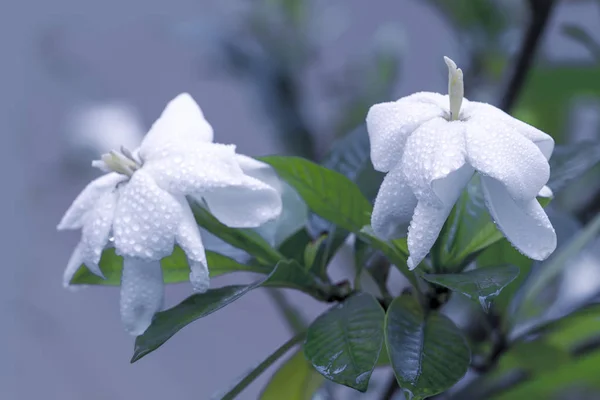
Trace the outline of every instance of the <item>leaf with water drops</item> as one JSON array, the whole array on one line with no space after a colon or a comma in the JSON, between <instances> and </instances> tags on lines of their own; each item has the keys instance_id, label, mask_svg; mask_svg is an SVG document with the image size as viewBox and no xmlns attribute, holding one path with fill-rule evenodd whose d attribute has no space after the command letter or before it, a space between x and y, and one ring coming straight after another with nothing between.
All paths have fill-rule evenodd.
<instances>
[{"instance_id":1,"label":"leaf with water drops","mask_svg":"<svg viewBox=\"0 0 600 400\"><path fill-rule=\"evenodd\" d=\"M423 278L430 282L463 294L470 299L479 303L485 311L488 311L491 301L500 294L501 290L514 280L519 274L519 267L511 265L505 265L478 269L460 273L452 274L424 274Z\"/></svg>"},{"instance_id":2,"label":"leaf with water drops","mask_svg":"<svg viewBox=\"0 0 600 400\"><path fill-rule=\"evenodd\" d=\"M385 338L389 357L398 382L408 399L423 399L445 391L459 381L465 375L470 363L470 350L461 332L449 318L435 311L431 311L426 314L416 299L410 296L400 296L393 301L387 310L385 326Z\"/></svg>"},{"instance_id":3,"label":"leaf with water drops","mask_svg":"<svg viewBox=\"0 0 600 400\"><path fill-rule=\"evenodd\" d=\"M384 338L383 330L385 313L380 305L374 297L366 293L360 293L333 307L317 318L309 328L304 348L305 355L317 371L327 378L337 383L348 386L363 392L367 390L370 377L379 357Z\"/></svg>"}]
</instances>

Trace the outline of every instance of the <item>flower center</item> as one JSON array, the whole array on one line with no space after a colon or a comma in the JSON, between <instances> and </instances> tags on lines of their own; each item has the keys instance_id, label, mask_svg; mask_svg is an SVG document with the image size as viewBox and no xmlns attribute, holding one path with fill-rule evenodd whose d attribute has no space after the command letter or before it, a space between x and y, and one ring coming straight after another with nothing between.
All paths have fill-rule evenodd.
<instances>
[{"instance_id":1,"label":"flower center","mask_svg":"<svg viewBox=\"0 0 600 400\"><path fill-rule=\"evenodd\" d=\"M113 150L108 153L102 155L100 160L94 160L91 165L105 172L115 172L131 177L135 171L142 167L142 162L131 153L128 149L121 147L120 151Z\"/></svg>"},{"instance_id":2,"label":"flower center","mask_svg":"<svg viewBox=\"0 0 600 400\"><path fill-rule=\"evenodd\" d=\"M456 63L448 57L444 57L444 61L448 67L449 73L448 91L450 103L450 108L451 120L458 120L460 112L460 110L464 95L464 90L463 73L461 69L457 67Z\"/></svg>"}]
</instances>

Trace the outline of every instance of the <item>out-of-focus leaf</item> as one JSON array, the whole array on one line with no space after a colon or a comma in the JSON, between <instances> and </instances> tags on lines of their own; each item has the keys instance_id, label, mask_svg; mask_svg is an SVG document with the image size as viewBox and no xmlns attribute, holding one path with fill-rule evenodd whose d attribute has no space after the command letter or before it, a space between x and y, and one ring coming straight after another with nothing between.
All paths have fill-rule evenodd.
<instances>
[{"instance_id":1,"label":"out-of-focus leaf","mask_svg":"<svg viewBox=\"0 0 600 400\"><path fill-rule=\"evenodd\" d=\"M324 383L324 377L316 371L306 359L302 350L299 350L283 364L274 374L260 395L260 400L279 400L283 399L292 400L311 400L315 392Z\"/></svg>"},{"instance_id":2,"label":"out-of-focus leaf","mask_svg":"<svg viewBox=\"0 0 600 400\"><path fill-rule=\"evenodd\" d=\"M595 142L589 141L568 145L556 146L555 151L550 159L551 175L548 185L556 194L567 186L569 182L580 177L600 163L600 142Z\"/></svg>"},{"instance_id":3,"label":"out-of-focus leaf","mask_svg":"<svg viewBox=\"0 0 600 400\"><path fill-rule=\"evenodd\" d=\"M342 174L318 165L299 157L270 156L261 158L261 160L271 165L277 172L279 176L295 188L311 210L330 221L349 231L358 232L364 225L368 224L372 207L369 202L360 191L356 185Z\"/></svg>"},{"instance_id":4,"label":"out-of-focus leaf","mask_svg":"<svg viewBox=\"0 0 600 400\"><path fill-rule=\"evenodd\" d=\"M488 267L455 274L424 274L423 278L428 281L435 284L440 285L463 294L467 297L479 303L487 312L493 298L497 296L501 291L505 287L519 275L519 268L512 265L506 265L504 266Z\"/></svg>"},{"instance_id":5,"label":"out-of-focus leaf","mask_svg":"<svg viewBox=\"0 0 600 400\"><path fill-rule=\"evenodd\" d=\"M306 333L302 333L295 336L285 343L247 374L242 377L237 384L225 393L217 396L213 396L213 398L217 398L221 400L231 400L236 399L239 394L259 376L274 363L292 348L302 341Z\"/></svg>"},{"instance_id":6,"label":"out-of-focus leaf","mask_svg":"<svg viewBox=\"0 0 600 400\"><path fill-rule=\"evenodd\" d=\"M316 257L323 244L323 242L327 239L327 235L322 235L314 241L307 244L304 253L304 263L308 269L312 268Z\"/></svg>"},{"instance_id":7,"label":"out-of-focus leaf","mask_svg":"<svg viewBox=\"0 0 600 400\"><path fill-rule=\"evenodd\" d=\"M468 369L470 361L470 350L461 332L452 321L445 316L434 311L425 314L419 303L412 296L400 296L395 299L388 308L386 316L385 338L390 360L400 387L408 394L408 398L419 399L432 396L445 390L452 386L462 378Z\"/></svg>"},{"instance_id":8,"label":"out-of-focus leaf","mask_svg":"<svg viewBox=\"0 0 600 400\"><path fill-rule=\"evenodd\" d=\"M281 261L268 276L249 285L237 285L208 290L207 292L192 295L179 304L167 310L159 312L155 315L150 327L141 335L136 338L134 354L132 360L134 362L155 350L163 344L176 333L187 325L196 320L204 317L222 308L236 300L251 290L261 286L285 287L297 289L318 295L321 289L318 282L313 279L302 267L293 261Z\"/></svg>"},{"instance_id":9,"label":"out-of-focus leaf","mask_svg":"<svg viewBox=\"0 0 600 400\"><path fill-rule=\"evenodd\" d=\"M294 260L301 264L305 263L304 262L304 252L307 245L311 242L311 238L309 234L306 229L302 228L292 235L285 240L278 248L279 252L287 258Z\"/></svg>"},{"instance_id":10,"label":"out-of-focus leaf","mask_svg":"<svg viewBox=\"0 0 600 400\"><path fill-rule=\"evenodd\" d=\"M255 231L248 229L231 228L223 224L206 209L196 204L191 203L193 212L197 223L211 233L216 236L235 247L243 250L264 263L273 265L284 258L278 251L271 247L271 245Z\"/></svg>"},{"instance_id":11,"label":"out-of-focus leaf","mask_svg":"<svg viewBox=\"0 0 600 400\"><path fill-rule=\"evenodd\" d=\"M600 230L600 213L594 219L565 246L552 256L548 261L544 263L543 268L539 268L539 273L529 279L528 284L524 289L524 294L522 299L517 306L514 321L522 321L536 309L535 303L540 294L553 278L562 272L570 259L575 256L586 246L597 237Z\"/></svg>"},{"instance_id":12,"label":"out-of-focus leaf","mask_svg":"<svg viewBox=\"0 0 600 400\"><path fill-rule=\"evenodd\" d=\"M581 27L577 25L573 24L564 24L561 30L564 35L579 43L589 51L593 58L600 61L600 44L585 30Z\"/></svg>"},{"instance_id":13,"label":"out-of-focus leaf","mask_svg":"<svg viewBox=\"0 0 600 400\"><path fill-rule=\"evenodd\" d=\"M84 266L82 265L74 275L70 283L76 285L80 284L97 285L120 286L121 280L123 258L115 254L115 248L110 248L103 251L99 265L106 279L103 279L92 273ZM210 278L234 272L252 272L268 274L273 268L260 265L244 265L226 256L210 251L206 251L207 262L209 267ZM179 246L175 246L173 253L161 260L161 264L163 273L163 279L165 283L171 283L188 282L190 270L185 254Z\"/></svg>"},{"instance_id":14,"label":"out-of-focus leaf","mask_svg":"<svg viewBox=\"0 0 600 400\"><path fill-rule=\"evenodd\" d=\"M319 373L334 382L348 386L363 392L367 390L370 377L379 357L384 338L384 322L385 314L381 306L374 297L366 293L360 293L350 297L345 301L333 307L317 318L309 328L304 348L305 355Z\"/></svg>"}]
</instances>

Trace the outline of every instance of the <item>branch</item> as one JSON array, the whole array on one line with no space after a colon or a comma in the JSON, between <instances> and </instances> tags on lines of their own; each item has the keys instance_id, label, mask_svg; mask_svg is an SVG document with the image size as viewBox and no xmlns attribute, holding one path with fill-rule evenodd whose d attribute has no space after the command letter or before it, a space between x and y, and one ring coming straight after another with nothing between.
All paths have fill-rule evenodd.
<instances>
[{"instance_id":1,"label":"branch","mask_svg":"<svg viewBox=\"0 0 600 400\"><path fill-rule=\"evenodd\" d=\"M504 95L500 103L500 108L506 112L509 113L514 106L524 84L532 65L533 60L538 49L540 40L545 30L547 23L556 4L556 0L529 0L530 10L530 22L518 53L516 63L511 73L508 86Z\"/></svg>"}]
</instances>

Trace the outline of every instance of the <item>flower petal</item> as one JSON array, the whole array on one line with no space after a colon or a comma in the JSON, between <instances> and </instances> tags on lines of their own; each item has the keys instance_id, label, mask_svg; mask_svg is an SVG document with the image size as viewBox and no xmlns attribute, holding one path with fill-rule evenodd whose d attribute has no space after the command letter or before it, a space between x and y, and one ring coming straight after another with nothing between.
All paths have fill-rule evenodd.
<instances>
[{"instance_id":1,"label":"flower petal","mask_svg":"<svg viewBox=\"0 0 600 400\"><path fill-rule=\"evenodd\" d=\"M465 165L466 155L464 135L465 127L464 123L459 121L449 122L442 118L436 118L422 125L411 135L407 141L401 164L406 179L418 200L427 202L432 205L440 207L447 190L452 187L461 192L463 187L460 183L443 179L447 177L454 177L462 182L464 178L461 173L453 176L452 172L456 171ZM461 171L466 174L473 173L472 169L468 168ZM450 186L437 187L446 184Z\"/></svg>"},{"instance_id":2,"label":"flower petal","mask_svg":"<svg viewBox=\"0 0 600 400\"><path fill-rule=\"evenodd\" d=\"M497 120L482 121L480 115L477 119L473 118L467 122L466 136L467 158L469 162L474 168L482 173L503 183L514 200L519 201L528 201L534 198L548 181L550 172L548 161L537 146L511 126Z\"/></svg>"},{"instance_id":3,"label":"flower petal","mask_svg":"<svg viewBox=\"0 0 600 400\"><path fill-rule=\"evenodd\" d=\"M371 150L371 160L376 170L383 172L389 172L401 159L406 141L410 134L422 124L436 117L442 117L448 114L448 97L436 93L422 92L402 98L395 102L380 103L371 107L366 118L366 124L369 135Z\"/></svg>"},{"instance_id":4,"label":"flower petal","mask_svg":"<svg viewBox=\"0 0 600 400\"><path fill-rule=\"evenodd\" d=\"M67 266L63 274L63 285L65 288L72 287L70 283L74 275L83 263L82 246L80 242L75 248L67 264ZM88 263L84 265L88 268L89 271L100 277L105 278L97 263Z\"/></svg>"},{"instance_id":5,"label":"flower petal","mask_svg":"<svg viewBox=\"0 0 600 400\"><path fill-rule=\"evenodd\" d=\"M100 260L102 252L108 242L112 227L118 196L118 192L116 189L104 194L98 201L88 215L82 230L82 237L81 241L83 262L87 265L97 265Z\"/></svg>"},{"instance_id":6,"label":"flower petal","mask_svg":"<svg viewBox=\"0 0 600 400\"><path fill-rule=\"evenodd\" d=\"M117 254L127 257L136 257L150 261L160 259L172 253L178 225L181 219L181 207L179 203L172 195L158 187L150 175L142 168L134 173L129 182L119 188L119 199L117 205L113 227L115 240L115 246Z\"/></svg>"},{"instance_id":7,"label":"flower petal","mask_svg":"<svg viewBox=\"0 0 600 400\"><path fill-rule=\"evenodd\" d=\"M196 142L212 142L213 138L213 131L212 127L206 120L201 109L192 97L187 93L182 93L169 102L160 116L153 125L142 142L140 149L140 155L143 160L149 160L164 157L164 151L184 150Z\"/></svg>"},{"instance_id":8,"label":"flower petal","mask_svg":"<svg viewBox=\"0 0 600 400\"><path fill-rule=\"evenodd\" d=\"M83 227L85 220L84 218L89 211L93 209L99 198L104 194L114 189L117 184L127 179L127 177L116 173L109 173L98 178L89 183L77 197L64 215L57 228L58 230L71 229L78 229Z\"/></svg>"},{"instance_id":9,"label":"flower petal","mask_svg":"<svg viewBox=\"0 0 600 400\"><path fill-rule=\"evenodd\" d=\"M204 293L209 288L209 272L204 248L201 236L190 207L185 198L179 198L182 210L182 218L177 231L176 240L186 254L191 271L190 274L190 281L195 292Z\"/></svg>"},{"instance_id":10,"label":"flower petal","mask_svg":"<svg viewBox=\"0 0 600 400\"><path fill-rule=\"evenodd\" d=\"M549 159L554 149L554 139L550 136L542 131L526 123L515 118L496 107L486 103L474 102L470 102L466 110L467 118L476 116L479 121L488 121L492 120L503 121L503 123L509 125L535 144L546 158Z\"/></svg>"},{"instance_id":11,"label":"flower petal","mask_svg":"<svg viewBox=\"0 0 600 400\"><path fill-rule=\"evenodd\" d=\"M439 234L447 218L463 189L472 177L473 171L469 165L464 166L438 181L436 191L441 201L441 206L433 205L425 201L419 201L415 209L413 217L408 230L408 237L407 242L410 255L407 264L411 270L417 267L429 252L436 241Z\"/></svg>"},{"instance_id":12,"label":"flower petal","mask_svg":"<svg viewBox=\"0 0 600 400\"><path fill-rule=\"evenodd\" d=\"M385 176L376 198L371 218L371 225L374 232L377 236L385 240L389 240L407 236L408 226L417 204L417 200L405 179L401 166L397 166Z\"/></svg>"},{"instance_id":13,"label":"flower petal","mask_svg":"<svg viewBox=\"0 0 600 400\"><path fill-rule=\"evenodd\" d=\"M247 156L240 154L236 154L235 157L244 174L259 180L274 188L281 193L283 190L283 185L275 171L270 165Z\"/></svg>"},{"instance_id":14,"label":"flower petal","mask_svg":"<svg viewBox=\"0 0 600 400\"><path fill-rule=\"evenodd\" d=\"M191 145L184 153L177 151L173 153L166 150L170 156L161 159L146 161L142 169L153 177L159 187L175 195L182 195L197 194L216 187L221 187L231 184L238 184L244 177L243 171L239 164L235 150L235 146L209 143L204 143L199 145Z\"/></svg>"},{"instance_id":15,"label":"flower petal","mask_svg":"<svg viewBox=\"0 0 600 400\"><path fill-rule=\"evenodd\" d=\"M154 314L162 309L164 296L164 288L161 265L159 261L155 261L149 262L135 258L124 257L123 268L121 284L120 310L122 323L126 331L132 335L141 335L150 325Z\"/></svg>"},{"instance_id":16,"label":"flower petal","mask_svg":"<svg viewBox=\"0 0 600 400\"><path fill-rule=\"evenodd\" d=\"M487 177L482 177L482 182L486 204L491 215L498 227L512 244L522 253L528 257L537 260L544 260L555 250L557 242L555 231L542 207L535 198L526 202L518 203L513 200L503 184L497 180Z\"/></svg>"},{"instance_id":17,"label":"flower petal","mask_svg":"<svg viewBox=\"0 0 600 400\"><path fill-rule=\"evenodd\" d=\"M282 200L280 195L277 190L257 179L245 175L238 182L219 188L216 187L202 194L211 213L224 224L231 227L248 228L257 227L279 216L282 210Z\"/></svg>"}]
</instances>

